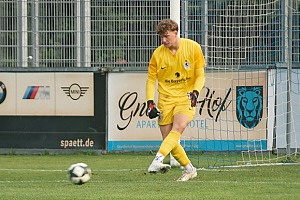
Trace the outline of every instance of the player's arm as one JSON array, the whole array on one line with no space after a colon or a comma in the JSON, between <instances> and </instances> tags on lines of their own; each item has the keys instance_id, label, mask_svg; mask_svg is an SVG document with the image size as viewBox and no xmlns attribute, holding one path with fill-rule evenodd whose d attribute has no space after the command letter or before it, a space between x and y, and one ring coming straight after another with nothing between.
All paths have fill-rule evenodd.
<instances>
[{"instance_id":1,"label":"player's arm","mask_svg":"<svg viewBox=\"0 0 300 200\"><path fill-rule=\"evenodd\" d=\"M204 85L205 81L205 73L204 69L206 64L203 53L202 52L200 45L196 45L195 48L195 55L194 53L195 59L194 57L195 63L195 82L193 90L197 90L199 92L201 91Z\"/></svg>"},{"instance_id":2,"label":"player's arm","mask_svg":"<svg viewBox=\"0 0 300 200\"><path fill-rule=\"evenodd\" d=\"M146 85L146 98L147 102L149 100L154 100L155 96L155 87L156 79L150 76L149 77L149 73L148 75Z\"/></svg>"},{"instance_id":3,"label":"player's arm","mask_svg":"<svg viewBox=\"0 0 300 200\"><path fill-rule=\"evenodd\" d=\"M195 59L194 57L195 63L195 72L194 77L195 75L195 81L193 89L193 91L188 93L188 96L191 101L191 107L195 107L197 102L197 98L198 98L200 92L204 86L205 80L205 73L204 68L206 64L205 61L200 45L195 45L194 53Z\"/></svg>"},{"instance_id":4,"label":"player's arm","mask_svg":"<svg viewBox=\"0 0 300 200\"><path fill-rule=\"evenodd\" d=\"M155 92L155 85L157 77L157 66L156 62L155 57L153 54L152 56L149 63L148 70L148 75L146 83L146 91L147 109L147 115L148 115L150 119L152 119L158 116L159 116L160 112L156 106L154 102Z\"/></svg>"},{"instance_id":5,"label":"player's arm","mask_svg":"<svg viewBox=\"0 0 300 200\"><path fill-rule=\"evenodd\" d=\"M153 54L150 60L148 68L148 75L146 83L146 100L154 100L155 94L155 85L157 77L157 63L154 54Z\"/></svg>"}]
</instances>

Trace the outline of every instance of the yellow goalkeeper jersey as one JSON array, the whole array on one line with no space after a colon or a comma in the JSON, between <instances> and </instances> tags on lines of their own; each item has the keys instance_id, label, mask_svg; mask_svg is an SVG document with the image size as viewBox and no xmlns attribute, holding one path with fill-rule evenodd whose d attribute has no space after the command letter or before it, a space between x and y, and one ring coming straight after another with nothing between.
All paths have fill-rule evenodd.
<instances>
[{"instance_id":1,"label":"yellow goalkeeper jersey","mask_svg":"<svg viewBox=\"0 0 300 200\"><path fill-rule=\"evenodd\" d=\"M158 81L158 92L165 95L169 96L174 97L186 96L188 91L189 92L196 90L200 93L200 92L204 85L205 79L204 68L206 64L200 45L196 42L189 39L180 38L179 48L174 56L171 51L162 44L154 51L150 60L148 68L148 76L146 86L146 100L154 100L155 92L155 85L157 79Z\"/></svg>"}]
</instances>

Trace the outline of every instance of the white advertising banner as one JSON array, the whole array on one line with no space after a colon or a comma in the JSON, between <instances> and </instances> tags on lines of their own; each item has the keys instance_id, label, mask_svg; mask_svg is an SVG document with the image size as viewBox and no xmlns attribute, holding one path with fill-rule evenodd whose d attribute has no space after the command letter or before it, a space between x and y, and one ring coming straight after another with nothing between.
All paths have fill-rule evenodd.
<instances>
[{"instance_id":1,"label":"white advertising banner","mask_svg":"<svg viewBox=\"0 0 300 200\"><path fill-rule=\"evenodd\" d=\"M146 73L109 73L108 80L108 150L141 150L149 148L156 149L158 148L158 144L154 142L151 146L151 141L156 141L161 140L161 136L157 122L155 119L151 120L146 116L145 88L146 88L145 82L147 77Z\"/></svg>"},{"instance_id":2,"label":"white advertising banner","mask_svg":"<svg viewBox=\"0 0 300 200\"><path fill-rule=\"evenodd\" d=\"M54 82L55 78L54 73L17 73L17 97L16 95L17 101L17 115L55 115L55 91Z\"/></svg>"},{"instance_id":3,"label":"white advertising banner","mask_svg":"<svg viewBox=\"0 0 300 200\"><path fill-rule=\"evenodd\" d=\"M0 115L44 116L94 116L94 86L93 73L63 73L0 73Z\"/></svg>"},{"instance_id":4,"label":"white advertising banner","mask_svg":"<svg viewBox=\"0 0 300 200\"><path fill-rule=\"evenodd\" d=\"M56 79L55 83L56 93L56 115L65 115L74 116L78 115L79 116L83 115L88 116L94 116L94 90L93 73L56 73Z\"/></svg>"},{"instance_id":5,"label":"white advertising banner","mask_svg":"<svg viewBox=\"0 0 300 200\"><path fill-rule=\"evenodd\" d=\"M211 74L208 71L205 86L199 95L196 114L193 121L187 127L181 139L185 143L185 147L207 150L239 150L259 148L266 149L266 119L267 115L266 102L266 72L261 72L241 73L237 72L227 73L217 73ZM118 150L123 151L157 150L161 142L161 136L156 118L151 120L146 116L146 104L145 93L147 73L110 73L108 77L108 151Z\"/></svg>"}]
</instances>

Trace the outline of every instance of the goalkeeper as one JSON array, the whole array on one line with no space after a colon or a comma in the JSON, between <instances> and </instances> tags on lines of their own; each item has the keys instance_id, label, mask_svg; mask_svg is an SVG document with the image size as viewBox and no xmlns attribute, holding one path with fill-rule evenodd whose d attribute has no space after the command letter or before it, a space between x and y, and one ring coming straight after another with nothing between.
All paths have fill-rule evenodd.
<instances>
[{"instance_id":1,"label":"goalkeeper","mask_svg":"<svg viewBox=\"0 0 300 200\"><path fill-rule=\"evenodd\" d=\"M171 166L163 163L164 158L171 152L174 157L184 168L182 175L177 181L187 181L197 176L196 168L192 164L183 148L179 142L181 135L194 116L196 111L195 108L200 90L203 88L205 81L205 72L204 74L205 60L200 45L194 41L178 37L178 25L175 21L168 19L164 19L157 25L156 30L161 39L162 43L153 53L148 66L148 75L146 85L147 113L150 119L158 117L158 122L163 140L159 149L154 159L148 169L148 173L155 173L159 172L163 173L169 170ZM156 79L158 82L158 94L159 92L157 108L154 101Z\"/></svg>"}]
</instances>

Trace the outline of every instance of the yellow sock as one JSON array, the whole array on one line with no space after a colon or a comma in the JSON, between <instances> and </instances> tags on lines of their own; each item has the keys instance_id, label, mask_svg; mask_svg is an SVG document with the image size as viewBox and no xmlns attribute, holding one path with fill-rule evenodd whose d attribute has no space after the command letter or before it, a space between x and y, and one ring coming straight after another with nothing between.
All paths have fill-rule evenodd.
<instances>
[{"instance_id":1,"label":"yellow sock","mask_svg":"<svg viewBox=\"0 0 300 200\"><path fill-rule=\"evenodd\" d=\"M159 150L157 151L166 157L171 151L178 143L179 138L180 140L181 134L179 132L172 130L168 135L163 141L161 145Z\"/></svg>"},{"instance_id":2,"label":"yellow sock","mask_svg":"<svg viewBox=\"0 0 300 200\"><path fill-rule=\"evenodd\" d=\"M185 166L189 165L190 161L188 158L188 157L185 151L182 146L178 143L177 144L174 148L173 148L171 152L173 156L181 165L182 166L186 167Z\"/></svg>"}]
</instances>

